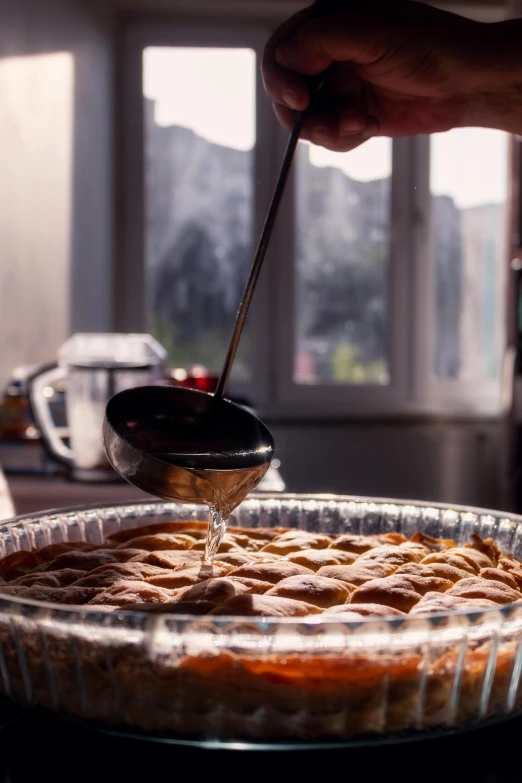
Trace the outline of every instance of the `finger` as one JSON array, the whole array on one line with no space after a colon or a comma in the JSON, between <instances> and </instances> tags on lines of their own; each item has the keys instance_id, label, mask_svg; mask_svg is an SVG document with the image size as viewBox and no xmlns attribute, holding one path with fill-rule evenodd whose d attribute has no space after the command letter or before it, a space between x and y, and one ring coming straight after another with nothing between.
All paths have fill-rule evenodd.
<instances>
[{"instance_id":1,"label":"finger","mask_svg":"<svg viewBox=\"0 0 522 783\"><path fill-rule=\"evenodd\" d=\"M327 144L339 136L339 116L337 111L327 111L318 113L307 119L302 129L300 136L301 140L311 141L319 145ZM279 121L288 132L291 132L294 128L298 113L291 110L286 107L279 104L273 104L275 113Z\"/></svg>"},{"instance_id":2,"label":"finger","mask_svg":"<svg viewBox=\"0 0 522 783\"><path fill-rule=\"evenodd\" d=\"M333 144L337 147L342 146L343 139L347 139L346 144L349 149L352 136L369 132L369 128L375 133L375 116L373 112L369 111L370 95L363 87L359 79L345 82L345 93L331 93L323 110L319 110L309 117L304 127L304 135L315 143L328 148Z\"/></svg>"},{"instance_id":3,"label":"finger","mask_svg":"<svg viewBox=\"0 0 522 783\"><path fill-rule=\"evenodd\" d=\"M315 114L306 121L301 134L301 138L324 146L328 143L362 133L370 126L375 125L375 121L364 112L352 109L340 113L336 111L323 112ZM275 114L284 129L290 133L293 129L297 118L297 113L279 104L273 104Z\"/></svg>"},{"instance_id":4,"label":"finger","mask_svg":"<svg viewBox=\"0 0 522 783\"><path fill-rule=\"evenodd\" d=\"M322 19L308 21L296 30L279 45L275 54L276 61L280 66L300 74L311 75L323 72L334 62L350 62L356 65L369 65L381 58L396 42L397 28L383 17L379 18L379 23L366 11L348 13L332 14Z\"/></svg>"},{"instance_id":5,"label":"finger","mask_svg":"<svg viewBox=\"0 0 522 783\"><path fill-rule=\"evenodd\" d=\"M300 77L277 64L275 55L280 45L293 36L296 31L306 22L310 15L310 9L305 9L292 17L279 28L266 45L263 56L262 65L262 77L266 93L273 102L297 110L303 110L307 107L309 100L309 93L305 83Z\"/></svg>"},{"instance_id":6,"label":"finger","mask_svg":"<svg viewBox=\"0 0 522 783\"><path fill-rule=\"evenodd\" d=\"M352 64L338 63L328 79L325 87L323 91L340 99L344 96L346 100L350 99L354 100L358 100L364 91L364 83Z\"/></svg>"},{"instance_id":7,"label":"finger","mask_svg":"<svg viewBox=\"0 0 522 783\"><path fill-rule=\"evenodd\" d=\"M338 131L340 138L350 137L356 134L360 134L367 130L372 125L373 121L365 112L355 110L347 110L342 113L339 119Z\"/></svg>"},{"instance_id":8,"label":"finger","mask_svg":"<svg viewBox=\"0 0 522 783\"><path fill-rule=\"evenodd\" d=\"M365 132L353 134L349 137L326 137L319 142L315 140L311 142L317 146L321 146L329 151L339 153L344 153L349 152L365 143L375 135L374 131L365 130Z\"/></svg>"},{"instance_id":9,"label":"finger","mask_svg":"<svg viewBox=\"0 0 522 783\"><path fill-rule=\"evenodd\" d=\"M343 102L338 104L334 101L331 108L315 113L307 119L301 133L301 139L306 140L323 147L337 151L346 151L353 149L354 137L361 137L365 140L379 134L380 128L376 118L367 112L364 96L360 95L358 99L351 95L348 109ZM274 104L274 111L281 125L289 132L293 130L298 114L287 107L279 104ZM361 143L361 139L356 139L356 145Z\"/></svg>"},{"instance_id":10,"label":"finger","mask_svg":"<svg viewBox=\"0 0 522 783\"><path fill-rule=\"evenodd\" d=\"M296 112L281 104L273 103L273 106L275 114L280 123L283 127L289 133L291 133L295 124L297 117L297 112Z\"/></svg>"},{"instance_id":11,"label":"finger","mask_svg":"<svg viewBox=\"0 0 522 783\"><path fill-rule=\"evenodd\" d=\"M322 91L321 99L314 115L321 109L321 103L323 109L333 113L338 121L343 120L343 126L339 128L341 135L363 131L366 125L368 115L376 112L369 111L371 92L353 70L353 66L344 64L337 67Z\"/></svg>"},{"instance_id":12,"label":"finger","mask_svg":"<svg viewBox=\"0 0 522 783\"><path fill-rule=\"evenodd\" d=\"M375 118L351 109L341 113L325 112L312 117L306 122L301 135L302 140L306 140L316 145L335 152L348 152L369 139L379 134L379 126Z\"/></svg>"}]
</instances>

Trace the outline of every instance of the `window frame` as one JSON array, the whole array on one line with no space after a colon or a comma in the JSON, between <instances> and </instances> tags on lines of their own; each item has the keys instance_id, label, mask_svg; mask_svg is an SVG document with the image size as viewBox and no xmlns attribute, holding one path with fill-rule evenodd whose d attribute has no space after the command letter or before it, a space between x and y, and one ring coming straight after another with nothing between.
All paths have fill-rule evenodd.
<instances>
[{"instance_id":1,"label":"window frame","mask_svg":"<svg viewBox=\"0 0 522 783\"><path fill-rule=\"evenodd\" d=\"M499 383L483 384L479 394L475 384L433 378L434 326L433 280L434 262L431 251L431 213L429 137L393 140L390 257L388 271L389 363L390 385L313 385L293 383L296 318L288 319L289 308L294 313L296 266L294 262L294 168L249 317L252 328L252 378L250 384L234 384L235 391L250 397L267 418L289 420L412 416L468 418L499 416L501 411ZM142 18L126 22L122 31L120 83L119 207L117 217L118 250L115 265L115 327L122 331L147 331L145 249L144 106L142 91L142 51L149 46L195 46L252 48L260 61L265 42L279 20L261 18L233 24L219 18L177 19L169 15L166 19ZM256 144L254 150L254 187L253 244L257 242L287 140L287 135L280 127L264 94L258 67L256 86Z\"/></svg>"}]
</instances>

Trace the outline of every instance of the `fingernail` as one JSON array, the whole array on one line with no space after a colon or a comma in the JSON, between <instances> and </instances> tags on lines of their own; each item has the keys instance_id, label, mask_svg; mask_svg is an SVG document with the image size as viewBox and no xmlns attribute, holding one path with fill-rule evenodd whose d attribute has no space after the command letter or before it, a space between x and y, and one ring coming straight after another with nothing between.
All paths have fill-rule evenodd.
<instances>
[{"instance_id":1,"label":"fingernail","mask_svg":"<svg viewBox=\"0 0 522 783\"><path fill-rule=\"evenodd\" d=\"M296 94L288 90L283 92L282 98L285 105L294 110L299 110L300 109L298 98Z\"/></svg>"},{"instance_id":2,"label":"fingernail","mask_svg":"<svg viewBox=\"0 0 522 783\"><path fill-rule=\"evenodd\" d=\"M293 43L289 42L281 45L278 49L276 55L276 60L282 65L291 68L298 64L298 56L297 49Z\"/></svg>"},{"instance_id":3,"label":"fingernail","mask_svg":"<svg viewBox=\"0 0 522 783\"><path fill-rule=\"evenodd\" d=\"M340 124L340 135L350 135L362 132L365 127L365 124L362 120L354 118L349 118L344 120Z\"/></svg>"}]
</instances>

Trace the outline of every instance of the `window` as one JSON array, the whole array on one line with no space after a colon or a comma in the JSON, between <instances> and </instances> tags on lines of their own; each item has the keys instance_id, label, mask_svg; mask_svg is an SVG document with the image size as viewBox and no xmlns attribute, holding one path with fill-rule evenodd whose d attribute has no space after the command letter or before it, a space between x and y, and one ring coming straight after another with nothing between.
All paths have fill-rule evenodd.
<instances>
[{"instance_id":1,"label":"window","mask_svg":"<svg viewBox=\"0 0 522 783\"><path fill-rule=\"evenodd\" d=\"M255 123L256 55L251 49L148 47L143 52L143 69L146 212L146 275L149 328L168 351L171 363L177 368L198 364L219 372L252 258ZM235 379L248 380L250 355L248 328L243 336L233 370Z\"/></svg>"},{"instance_id":2,"label":"window","mask_svg":"<svg viewBox=\"0 0 522 783\"><path fill-rule=\"evenodd\" d=\"M484 129L458 129L448 133L433 135L431 144L432 250L434 256L435 338L434 374L439 379L470 382L493 382L500 377L502 354L503 277L499 272L506 261L507 245L507 173L508 151L506 134Z\"/></svg>"},{"instance_id":3,"label":"window","mask_svg":"<svg viewBox=\"0 0 522 783\"><path fill-rule=\"evenodd\" d=\"M295 227L296 245L296 335L294 379L297 384L334 384L387 385L389 381L388 316L388 274L390 241L392 146L388 139L372 140L349 155L334 153L306 144L301 144L296 163Z\"/></svg>"},{"instance_id":4,"label":"window","mask_svg":"<svg viewBox=\"0 0 522 783\"><path fill-rule=\"evenodd\" d=\"M399 414L499 414L504 343L508 136L499 132L464 129L433 136L396 140L374 138L358 150L340 156L302 142L234 369L233 388L249 397L263 413L288 417ZM166 346L173 366L200 364L219 373L248 270L287 140L276 121L261 86L258 62L270 30L262 28L156 26L151 23L132 28L127 33L124 95L123 204L122 287L119 293L119 329L148 329Z\"/></svg>"}]
</instances>

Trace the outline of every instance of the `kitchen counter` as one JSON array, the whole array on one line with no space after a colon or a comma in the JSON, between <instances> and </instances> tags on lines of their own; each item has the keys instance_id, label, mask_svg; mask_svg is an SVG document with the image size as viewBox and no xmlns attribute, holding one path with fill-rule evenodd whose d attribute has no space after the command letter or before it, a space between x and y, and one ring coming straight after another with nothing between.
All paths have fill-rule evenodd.
<instances>
[{"instance_id":1,"label":"kitchen counter","mask_svg":"<svg viewBox=\"0 0 522 783\"><path fill-rule=\"evenodd\" d=\"M77 505L129 502L137 500L150 500L151 496L135 488L123 481L116 481L112 483L83 483L71 481L57 476L38 476L18 475L16 476L7 476L7 483L16 514L30 514L44 510ZM10 513L3 513L0 503L0 519L10 516Z\"/></svg>"},{"instance_id":2,"label":"kitchen counter","mask_svg":"<svg viewBox=\"0 0 522 783\"><path fill-rule=\"evenodd\" d=\"M514 783L522 780L522 758L518 750L522 719L517 719L489 728L445 738L391 745L317 751L290 751L206 750L111 736L82 727L80 723L61 722L48 714L28 713L18 716L8 707L0 732L3 748L0 760L0 783L71 783L90 783L95 780L99 783L142 783L147 780L196 779L243 781L285 780L289 777L301 782L347 778L372 783L391 781L406 783Z\"/></svg>"},{"instance_id":3,"label":"kitchen counter","mask_svg":"<svg viewBox=\"0 0 522 783\"><path fill-rule=\"evenodd\" d=\"M113 504L153 499L150 495L132 486L123 480L116 479L111 482L87 483L69 480L58 475L19 475L7 475L7 483L16 514L30 514L44 510L90 504ZM284 484L276 468L271 467L260 485L258 489L268 492L284 491ZM7 505L7 496L4 488L5 505L2 510L2 488L0 471L0 520L13 515L12 506Z\"/></svg>"}]
</instances>

